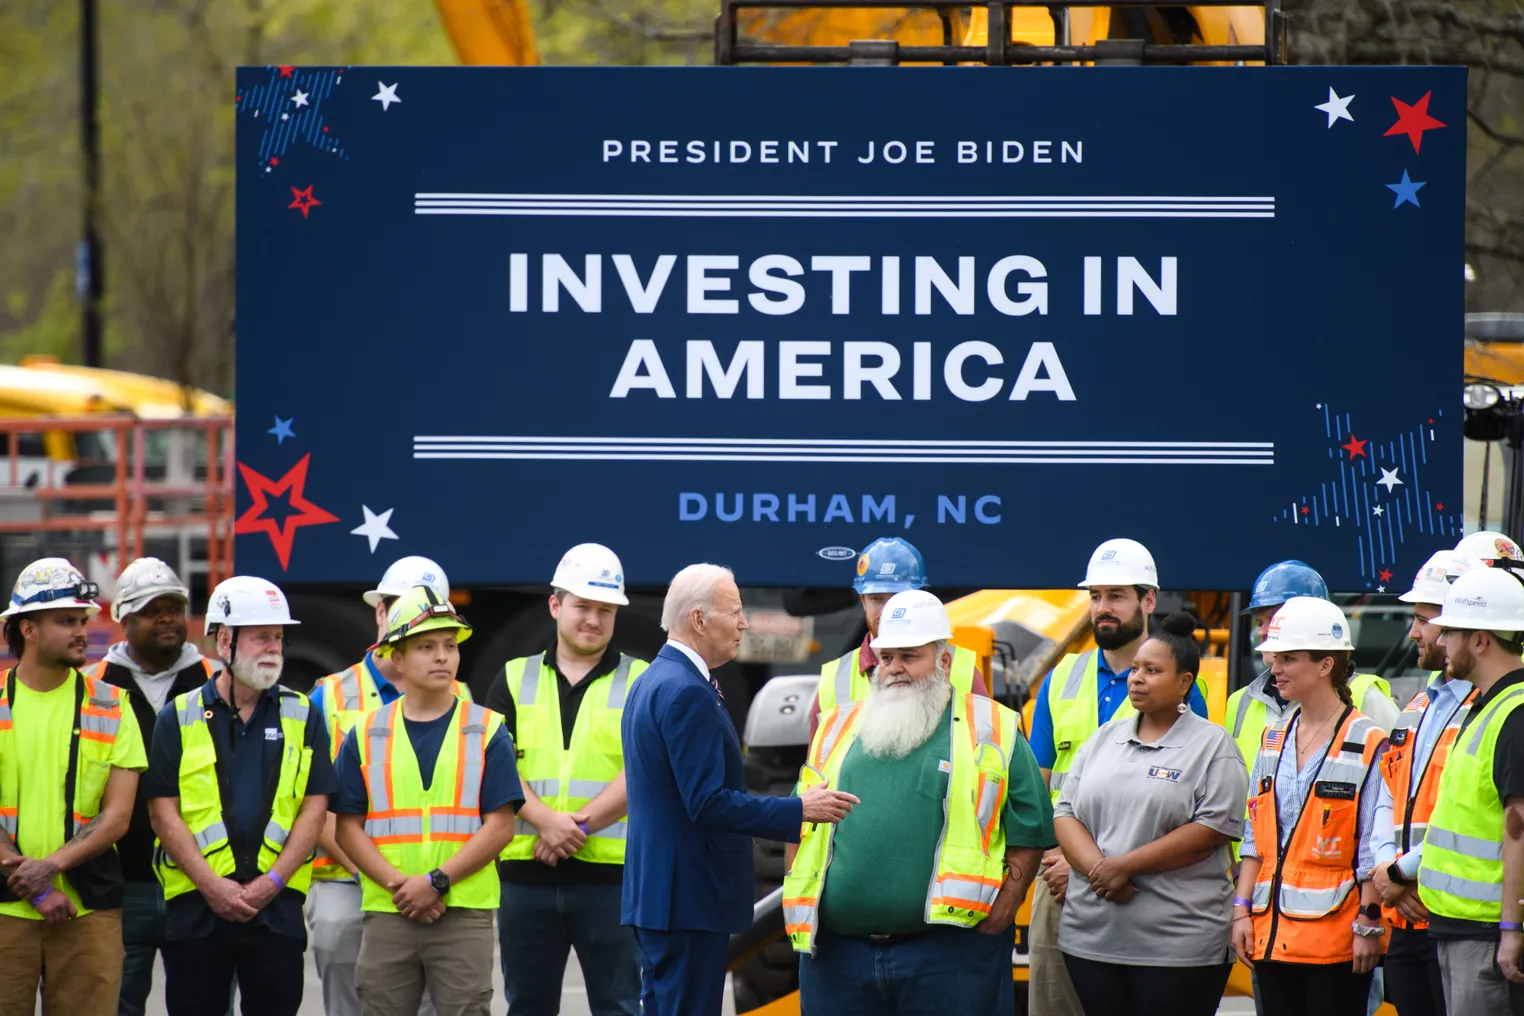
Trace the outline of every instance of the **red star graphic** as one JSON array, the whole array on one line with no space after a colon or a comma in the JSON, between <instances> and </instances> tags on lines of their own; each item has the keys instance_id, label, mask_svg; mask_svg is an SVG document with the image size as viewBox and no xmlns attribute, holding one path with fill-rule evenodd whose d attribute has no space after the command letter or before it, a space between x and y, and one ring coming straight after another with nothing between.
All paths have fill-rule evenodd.
<instances>
[{"instance_id":1,"label":"red star graphic","mask_svg":"<svg viewBox=\"0 0 1524 1016\"><path fill-rule=\"evenodd\" d=\"M1444 505L1441 501L1440 503L1436 503L1436 510L1440 511L1444 511Z\"/></svg>"},{"instance_id":2,"label":"red star graphic","mask_svg":"<svg viewBox=\"0 0 1524 1016\"><path fill-rule=\"evenodd\" d=\"M263 532L267 534L284 571L288 566L295 531L298 527L339 522L338 518L304 498L304 489L310 457L310 452L278 480L273 481L239 461L238 467L254 503L235 522L234 533L239 535ZM273 495L279 497L289 494L289 505L295 512L278 523L273 518L260 518L269 508L268 496Z\"/></svg>"},{"instance_id":3,"label":"red star graphic","mask_svg":"<svg viewBox=\"0 0 1524 1016\"><path fill-rule=\"evenodd\" d=\"M1398 121L1384 133L1386 137L1405 133L1412 143L1416 154L1420 151L1421 140L1425 130L1445 127L1446 124L1429 115L1428 108L1432 92L1426 92L1416 103L1410 106L1394 97L1390 97L1398 114Z\"/></svg>"},{"instance_id":4,"label":"red star graphic","mask_svg":"<svg viewBox=\"0 0 1524 1016\"><path fill-rule=\"evenodd\" d=\"M279 76L283 78L291 78L295 69L294 66L281 65L279 68Z\"/></svg>"},{"instance_id":5,"label":"red star graphic","mask_svg":"<svg viewBox=\"0 0 1524 1016\"><path fill-rule=\"evenodd\" d=\"M280 164L280 160L278 156L271 156L268 163L272 166L277 166Z\"/></svg>"},{"instance_id":6,"label":"red star graphic","mask_svg":"<svg viewBox=\"0 0 1524 1016\"><path fill-rule=\"evenodd\" d=\"M1301 514L1306 515L1310 513L1310 508L1307 506L1302 506L1300 510Z\"/></svg>"},{"instance_id":7,"label":"red star graphic","mask_svg":"<svg viewBox=\"0 0 1524 1016\"><path fill-rule=\"evenodd\" d=\"M1366 456L1365 446L1369 443L1369 439L1363 440L1358 439L1352 434L1348 443L1340 446L1343 449L1348 451L1350 460L1358 456Z\"/></svg>"},{"instance_id":8,"label":"red star graphic","mask_svg":"<svg viewBox=\"0 0 1524 1016\"><path fill-rule=\"evenodd\" d=\"M1390 570L1384 569L1377 574L1382 583L1386 583L1390 581L1392 577Z\"/></svg>"},{"instance_id":9,"label":"red star graphic","mask_svg":"<svg viewBox=\"0 0 1524 1016\"><path fill-rule=\"evenodd\" d=\"M314 185L310 185L304 189L299 189L293 186L290 188L293 195L293 201L288 205L288 209L296 209L300 210L304 218L307 218L311 208L321 205L322 202L314 198L312 194Z\"/></svg>"}]
</instances>

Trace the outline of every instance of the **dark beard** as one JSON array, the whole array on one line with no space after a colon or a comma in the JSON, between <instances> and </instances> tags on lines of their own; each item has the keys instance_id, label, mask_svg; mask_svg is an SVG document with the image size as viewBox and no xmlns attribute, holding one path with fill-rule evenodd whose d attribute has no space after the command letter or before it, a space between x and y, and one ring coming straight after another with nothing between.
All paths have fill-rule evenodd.
<instances>
[{"instance_id":1,"label":"dark beard","mask_svg":"<svg viewBox=\"0 0 1524 1016\"><path fill-rule=\"evenodd\" d=\"M1445 667L1445 652L1442 646L1436 644L1428 649L1420 647L1417 664L1419 668L1428 671L1443 671Z\"/></svg>"},{"instance_id":2,"label":"dark beard","mask_svg":"<svg viewBox=\"0 0 1524 1016\"><path fill-rule=\"evenodd\" d=\"M1119 649L1140 637L1144 629L1144 620L1141 611L1132 623L1123 622L1109 631L1104 631L1096 626L1094 630L1094 636L1097 644L1102 650L1113 651Z\"/></svg>"}]
</instances>

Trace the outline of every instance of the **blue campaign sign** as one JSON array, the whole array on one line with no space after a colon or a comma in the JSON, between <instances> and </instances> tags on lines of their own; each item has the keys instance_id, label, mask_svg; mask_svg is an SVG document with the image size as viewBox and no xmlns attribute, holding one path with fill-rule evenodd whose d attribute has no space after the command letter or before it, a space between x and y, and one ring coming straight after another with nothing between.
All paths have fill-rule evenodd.
<instances>
[{"instance_id":1,"label":"blue campaign sign","mask_svg":"<svg viewBox=\"0 0 1524 1016\"><path fill-rule=\"evenodd\" d=\"M944 586L1071 587L1097 542L1124 535L1150 546L1166 588L1247 588L1264 564L1293 556L1315 565L1337 591L1404 587L1428 554L1460 537L1465 70L1452 68L870 68L474 69L248 67L238 72L238 568L285 580L369 582L397 555L429 554L459 583L546 583L563 549L593 539L616 549L633 584L658 585L691 560L728 562L745 585L847 585L856 551L880 535L902 535L922 549L932 582Z\"/></svg>"}]
</instances>

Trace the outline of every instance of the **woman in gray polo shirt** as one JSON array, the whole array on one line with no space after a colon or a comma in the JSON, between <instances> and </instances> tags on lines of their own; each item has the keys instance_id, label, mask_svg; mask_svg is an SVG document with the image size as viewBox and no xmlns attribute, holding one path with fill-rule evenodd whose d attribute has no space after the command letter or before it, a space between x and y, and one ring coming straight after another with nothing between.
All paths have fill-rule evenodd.
<instances>
[{"instance_id":1,"label":"woman in gray polo shirt","mask_svg":"<svg viewBox=\"0 0 1524 1016\"><path fill-rule=\"evenodd\" d=\"M1222 728L1193 714L1185 703L1200 664L1195 618L1176 613L1138 650L1128 682L1129 699L1137 713L1109 721L1081 747L1054 812L1055 831L1072 870L1070 891L1061 916L1058 943L1087 1016L1210 1016L1215 1013L1232 966L1229 940L1232 893L1229 842L1241 838L1248 773L1232 737Z\"/></svg>"}]
</instances>

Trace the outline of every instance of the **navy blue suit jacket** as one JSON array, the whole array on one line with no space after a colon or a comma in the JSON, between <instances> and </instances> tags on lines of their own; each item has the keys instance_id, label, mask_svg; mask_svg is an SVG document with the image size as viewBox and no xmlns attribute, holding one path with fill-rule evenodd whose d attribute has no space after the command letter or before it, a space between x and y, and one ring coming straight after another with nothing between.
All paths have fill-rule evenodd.
<instances>
[{"instance_id":1,"label":"navy blue suit jacket","mask_svg":"<svg viewBox=\"0 0 1524 1016\"><path fill-rule=\"evenodd\" d=\"M632 687L622 717L622 735L628 803L628 829L622 903L622 923L648 929L705 931L732 934L750 927L754 892L753 837L797 843L802 819L801 799L754 796L746 794L740 741L727 712L709 682L683 653L667 644Z\"/></svg>"}]
</instances>

